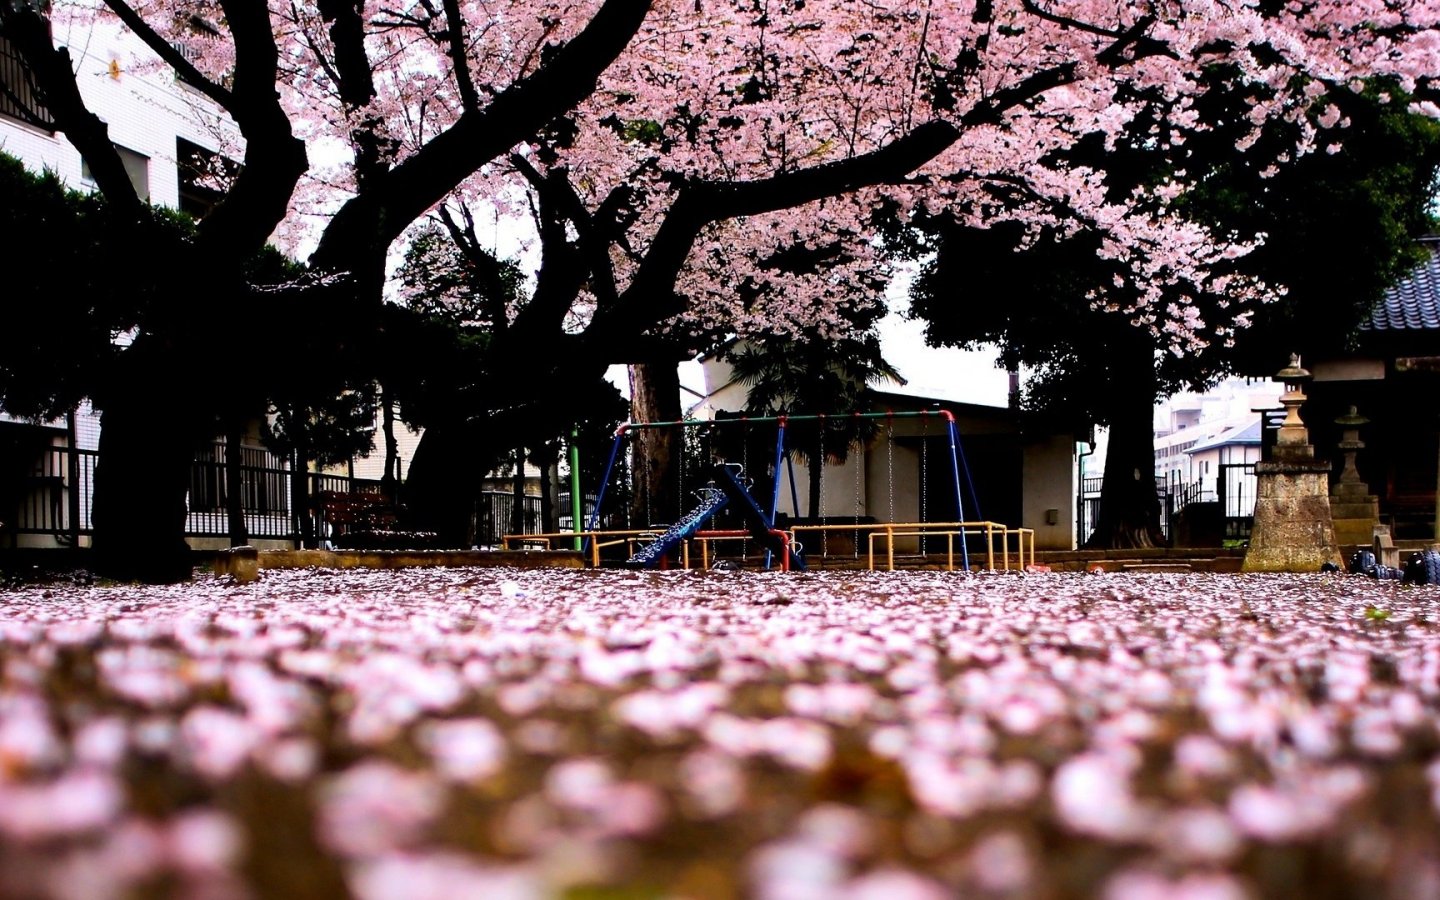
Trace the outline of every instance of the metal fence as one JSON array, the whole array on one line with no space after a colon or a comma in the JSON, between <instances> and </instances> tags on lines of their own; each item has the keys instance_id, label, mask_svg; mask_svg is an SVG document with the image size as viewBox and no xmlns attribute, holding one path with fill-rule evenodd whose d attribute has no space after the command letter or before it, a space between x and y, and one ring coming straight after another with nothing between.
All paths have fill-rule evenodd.
<instances>
[{"instance_id":1,"label":"metal fence","mask_svg":"<svg viewBox=\"0 0 1440 900\"><path fill-rule=\"evenodd\" d=\"M246 529L250 537L269 539L292 539L295 533L295 524L291 501L291 472L288 462L265 449L241 447L238 488ZM227 537L230 533L228 511L230 489L227 468L227 447L222 441L199 450L191 466L186 535L201 537Z\"/></svg>"},{"instance_id":2,"label":"metal fence","mask_svg":"<svg viewBox=\"0 0 1440 900\"><path fill-rule=\"evenodd\" d=\"M100 453L94 450L54 446L41 450L29 471L0 488L0 530L7 534L49 536L65 546L93 533L94 476ZM241 448L238 486L246 529L251 538L294 540L302 530L301 514L314 518L315 510L296 510L292 501L292 470L289 461L262 448ZM230 534L228 513L229 483L224 442L217 442L198 451L192 463L188 483L186 537L226 537ZM306 473L307 487L311 498L323 491L350 492L379 490L379 483L333 474Z\"/></svg>"},{"instance_id":3,"label":"metal fence","mask_svg":"<svg viewBox=\"0 0 1440 900\"><path fill-rule=\"evenodd\" d=\"M513 533L532 534L541 533L541 497L527 495L522 498L519 523L515 519L515 497L511 492L485 491L480 493L475 503L474 522L475 543L480 547L498 545L504 535Z\"/></svg>"},{"instance_id":4,"label":"metal fence","mask_svg":"<svg viewBox=\"0 0 1440 900\"><path fill-rule=\"evenodd\" d=\"M1157 476L1156 489L1160 512L1160 528L1167 541L1174 543L1174 526L1185 507L1196 502L1219 502L1224 520L1224 540L1247 540L1251 530L1256 496L1255 463L1221 463L1214 489L1199 482L1186 483ZM1077 543L1082 546L1093 532L1098 516L1103 479L1086 477L1082 482L1079 498L1080 507L1077 514Z\"/></svg>"},{"instance_id":5,"label":"metal fence","mask_svg":"<svg viewBox=\"0 0 1440 900\"><path fill-rule=\"evenodd\" d=\"M1224 519L1224 537L1228 540L1248 540L1251 533L1258 488L1254 462L1239 463L1221 463L1218 468L1217 483L1217 492Z\"/></svg>"},{"instance_id":6,"label":"metal fence","mask_svg":"<svg viewBox=\"0 0 1440 900\"><path fill-rule=\"evenodd\" d=\"M1103 477L1086 477L1082 480L1077 517L1077 546L1083 546L1091 535L1098 519Z\"/></svg>"}]
</instances>

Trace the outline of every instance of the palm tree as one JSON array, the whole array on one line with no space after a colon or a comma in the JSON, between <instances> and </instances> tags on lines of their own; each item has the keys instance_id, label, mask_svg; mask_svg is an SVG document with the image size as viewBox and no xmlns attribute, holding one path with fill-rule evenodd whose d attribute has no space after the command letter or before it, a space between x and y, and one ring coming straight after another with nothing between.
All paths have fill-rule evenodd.
<instances>
[{"instance_id":1,"label":"palm tree","mask_svg":"<svg viewBox=\"0 0 1440 900\"><path fill-rule=\"evenodd\" d=\"M903 382L897 371L882 356L877 335L869 331L859 337L832 341L762 338L735 345L726 354L736 379L749 390L745 410L750 415L823 415L826 419L787 423L786 444L808 462L808 517L819 518L823 467L828 464L844 464L852 447L863 446L876 434L876 422L852 415L862 410L867 383L884 377Z\"/></svg>"}]
</instances>

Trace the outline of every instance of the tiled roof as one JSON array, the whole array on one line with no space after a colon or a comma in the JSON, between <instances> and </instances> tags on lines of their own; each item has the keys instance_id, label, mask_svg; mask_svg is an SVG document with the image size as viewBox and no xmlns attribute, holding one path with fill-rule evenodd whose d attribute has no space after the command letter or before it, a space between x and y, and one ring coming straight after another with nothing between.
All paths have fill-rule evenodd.
<instances>
[{"instance_id":1,"label":"tiled roof","mask_svg":"<svg viewBox=\"0 0 1440 900\"><path fill-rule=\"evenodd\" d=\"M1402 280L1387 290L1382 301L1372 311L1370 320L1362 325L1362 329L1380 331L1421 330L1440 330L1440 237L1429 237L1424 240L1430 257L1414 269Z\"/></svg>"},{"instance_id":2,"label":"tiled roof","mask_svg":"<svg viewBox=\"0 0 1440 900\"><path fill-rule=\"evenodd\" d=\"M1202 441L1185 452L1192 454L1218 447L1240 445L1257 445L1261 443L1261 432L1262 422L1258 418L1247 424L1230 428L1208 440Z\"/></svg>"}]
</instances>

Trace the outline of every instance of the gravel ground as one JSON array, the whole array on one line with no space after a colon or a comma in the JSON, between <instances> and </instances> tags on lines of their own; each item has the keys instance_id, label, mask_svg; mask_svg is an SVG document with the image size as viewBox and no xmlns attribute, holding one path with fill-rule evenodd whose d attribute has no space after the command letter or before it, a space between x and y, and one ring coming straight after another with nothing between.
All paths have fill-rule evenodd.
<instances>
[{"instance_id":1,"label":"gravel ground","mask_svg":"<svg viewBox=\"0 0 1440 900\"><path fill-rule=\"evenodd\" d=\"M217 578L175 588L40 584L0 591L0 894L6 897L723 898L924 900L957 896L1067 898L1440 897L1440 590L1343 576L642 573L433 569L396 572L272 572L244 587Z\"/></svg>"}]
</instances>

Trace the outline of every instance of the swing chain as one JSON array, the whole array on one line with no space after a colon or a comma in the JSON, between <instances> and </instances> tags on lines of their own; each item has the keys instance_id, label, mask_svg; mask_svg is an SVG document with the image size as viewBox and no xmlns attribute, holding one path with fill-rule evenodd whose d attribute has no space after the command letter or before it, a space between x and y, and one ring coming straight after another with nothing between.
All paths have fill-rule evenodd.
<instances>
[{"instance_id":1,"label":"swing chain","mask_svg":"<svg viewBox=\"0 0 1440 900\"><path fill-rule=\"evenodd\" d=\"M858 560L859 556L860 528L859 529L862 506L862 495L863 489L862 470L868 465L868 448L863 445L857 445L856 449L861 455L859 459L852 462L855 482L854 495L855 499L854 516L854 534L852 558Z\"/></svg>"},{"instance_id":2,"label":"swing chain","mask_svg":"<svg viewBox=\"0 0 1440 900\"><path fill-rule=\"evenodd\" d=\"M818 440L818 460L812 461L812 465L818 465L820 484L818 513L820 520L819 524L823 525L825 521L825 501L824 480L825 452L824 447L825 439L826 423L823 413L818 422L819 431ZM828 531L822 530L822 557L828 556Z\"/></svg>"},{"instance_id":3,"label":"swing chain","mask_svg":"<svg viewBox=\"0 0 1440 900\"><path fill-rule=\"evenodd\" d=\"M895 507L894 460L894 442L893 423L887 422L886 430L887 438L887 472L889 499L889 522L893 524L895 520Z\"/></svg>"},{"instance_id":4,"label":"swing chain","mask_svg":"<svg viewBox=\"0 0 1440 900\"><path fill-rule=\"evenodd\" d=\"M921 457L920 464L920 519L922 523L928 521L928 445L929 441L928 430L928 419L922 419ZM921 545L922 556L928 556L928 539L922 528Z\"/></svg>"}]
</instances>

